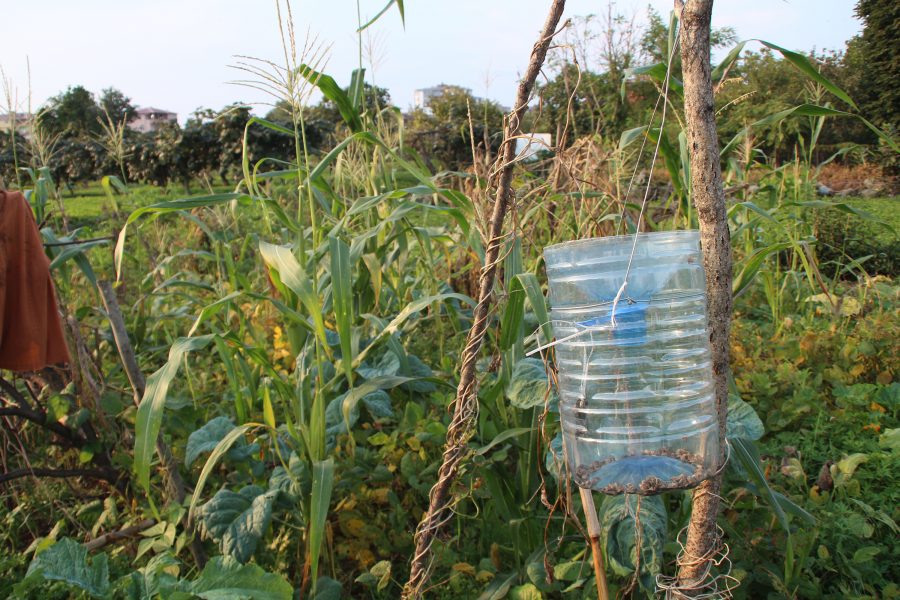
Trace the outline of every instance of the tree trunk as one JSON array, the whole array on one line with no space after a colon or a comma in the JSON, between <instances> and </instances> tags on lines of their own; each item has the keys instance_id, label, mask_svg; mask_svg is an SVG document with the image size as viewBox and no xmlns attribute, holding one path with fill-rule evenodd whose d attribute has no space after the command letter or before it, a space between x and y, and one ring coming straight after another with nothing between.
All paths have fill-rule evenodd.
<instances>
[{"instance_id":1,"label":"tree trunk","mask_svg":"<svg viewBox=\"0 0 900 600\"><path fill-rule=\"evenodd\" d=\"M710 72L710 25L713 0L687 0L681 11L681 30L680 34L685 108L693 201L698 214L707 287L708 321L719 428L719 465L725 460L725 422L727 412L730 322L732 311L732 269L731 248L720 162ZM695 490L684 555L679 561L678 585L685 595L692 595L691 590L701 585L711 565L709 559L717 547L717 520L721 479L720 475L704 482ZM676 11L680 8L680 1L676 0Z\"/></svg>"}]
</instances>

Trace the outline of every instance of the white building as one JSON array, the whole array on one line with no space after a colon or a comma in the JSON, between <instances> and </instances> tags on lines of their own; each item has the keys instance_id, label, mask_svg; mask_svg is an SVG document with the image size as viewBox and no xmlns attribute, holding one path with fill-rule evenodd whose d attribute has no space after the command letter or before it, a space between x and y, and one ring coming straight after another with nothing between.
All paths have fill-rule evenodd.
<instances>
[{"instance_id":1,"label":"white building","mask_svg":"<svg viewBox=\"0 0 900 600\"><path fill-rule=\"evenodd\" d=\"M128 123L130 129L144 133L156 131L162 126L167 123L173 123L177 122L177 113L151 107L147 107L137 109L135 118Z\"/></svg>"},{"instance_id":2,"label":"white building","mask_svg":"<svg viewBox=\"0 0 900 600\"><path fill-rule=\"evenodd\" d=\"M0 114L0 132L7 133L12 129L15 128L18 133L22 135L26 135L28 127L27 125L28 119L28 115L24 113L15 112L17 113L10 113Z\"/></svg>"},{"instance_id":3,"label":"white building","mask_svg":"<svg viewBox=\"0 0 900 600\"><path fill-rule=\"evenodd\" d=\"M527 161L537 159L539 153L543 151L548 152L552 150L552 135L549 133L523 133L522 137L516 138L516 153L517 159Z\"/></svg>"},{"instance_id":4,"label":"white building","mask_svg":"<svg viewBox=\"0 0 900 600\"><path fill-rule=\"evenodd\" d=\"M414 90L414 99L413 104L414 108L423 109L427 109L429 102L434 98L439 97L451 89L460 89L471 95L471 89L457 86L452 86L442 83L436 86L419 89Z\"/></svg>"}]
</instances>

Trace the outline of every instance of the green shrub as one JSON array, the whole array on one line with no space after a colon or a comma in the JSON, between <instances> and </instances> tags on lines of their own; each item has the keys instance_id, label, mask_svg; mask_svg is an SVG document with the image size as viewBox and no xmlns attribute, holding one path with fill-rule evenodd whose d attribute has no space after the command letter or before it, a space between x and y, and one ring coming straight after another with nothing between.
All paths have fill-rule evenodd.
<instances>
[{"instance_id":1,"label":"green shrub","mask_svg":"<svg viewBox=\"0 0 900 600\"><path fill-rule=\"evenodd\" d=\"M853 259L869 257L862 265L869 275L883 275L896 277L900 272L900 202L897 198L847 199L850 205L872 215L871 219L832 210L820 212L816 218L816 229L819 242L817 251L822 271L831 276Z\"/></svg>"}]
</instances>

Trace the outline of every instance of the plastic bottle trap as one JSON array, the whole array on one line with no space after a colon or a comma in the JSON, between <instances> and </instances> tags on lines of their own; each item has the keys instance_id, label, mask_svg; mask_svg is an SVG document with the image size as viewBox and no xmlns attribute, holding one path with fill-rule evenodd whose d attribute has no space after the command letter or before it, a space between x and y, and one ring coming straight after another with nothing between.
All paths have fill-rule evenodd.
<instances>
[{"instance_id":1,"label":"plastic bottle trap","mask_svg":"<svg viewBox=\"0 0 900 600\"><path fill-rule=\"evenodd\" d=\"M697 230L639 234L636 241L633 235L580 240L547 247L544 254L548 277L560 397L560 408L565 450L569 468L577 485L609 494L630 493L646 495L694 486L715 472L718 454L718 435L707 324L705 282ZM613 311L614 300L624 280L633 246L634 252L627 284Z\"/></svg>"}]
</instances>

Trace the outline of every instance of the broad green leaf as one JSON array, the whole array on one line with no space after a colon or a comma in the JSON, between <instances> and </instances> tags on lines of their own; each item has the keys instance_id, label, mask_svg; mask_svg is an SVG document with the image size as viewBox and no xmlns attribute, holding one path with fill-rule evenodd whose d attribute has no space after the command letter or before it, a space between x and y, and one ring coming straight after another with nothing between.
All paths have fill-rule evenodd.
<instances>
[{"instance_id":1,"label":"broad green leaf","mask_svg":"<svg viewBox=\"0 0 900 600\"><path fill-rule=\"evenodd\" d=\"M229 557L218 556L211 559L204 568L199 577L188 586L188 590L193 594L205 600L292 600L293 590L291 586L281 575L268 573L255 564L243 565Z\"/></svg>"},{"instance_id":2,"label":"broad green leaf","mask_svg":"<svg viewBox=\"0 0 900 600\"><path fill-rule=\"evenodd\" d=\"M882 547L878 546L866 546L856 550L852 558L852 562L859 564L865 564L871 562L876 556L882 552Z\"/></svg>"},{"instance_id":3,"label":"broad green leaf","mask_svg":"<svg viewBox=\"0 0 900 600\"><path fill-rule=\"evenodd\" d=\"M331 76L313 70L310 66L304 64L299 67L298 73L319 89L325 97L336 105L343 119L353 133L362 132L363 126L359 112L355 109L349 96L336 82Z\"/></svg>"},{"instance_id":4,"label":"broad green leaf","mask_svg":"<svg viewBox=\"0 0 900 600\"><path fill-rule=\"evenodd\" d=\"M391 403L391 398L385 391L378 389L362 397L362 402L369 414L374 418L394 418L395 416Z\"/></svg>"},{"instance_id":5,"label":"broad green leaf","mask_svg":"<svg viewBox=\"0 0 900 600\"><path fill-rule=\"evenodd\" d=\"M300 459L295 452L291 452L286 467L279 465L274 468L268 482L269 489L279 491L283 495L295 502L308 495L311 490L311 478L306 462Z\"/></svg>"},{"instance_id":6,"label":"broad green leaf","mask_svg":"<svg viewBox=\"0 0 900 600\"><path fill-rule=\"evenodd\" d=\"M417 356L412 354L407 354L408 372L402 373L412 378L408 381L400 384L400 388L414 393L425 394L429 394L435 391L438 387L431 381L427 378L432 378L434 374L431 368L426 364Z\"/></svg>"},{"instance_id":7,"label":"broad green leaf","mask_svg":"<svg viewBox=\"0 0 900 600\"><path fill-rule=\"evenodd\" d=\"M172 571L177 573L179 568L179 561L167 551L152 557L144 567L140 568L121 579L117 586L123 586L128 598L132 600L143 600L176 596L179 583Z\"/></svg>"},{"instance_id":8,"label":"broad green leaf","mask_svg":"<svg viewBox=\"0 0 900 600\"><path fill-rule=\"evenodd\" d=\"M366 397L381 390L394 388L411 379L407 377L397 376L380 376L364 382L353 389L331 400L326 409L326 416L327 434L332 435L349 432L358 419L359 413L358 405L361 400L365 403ZM370 400L373 404L371 410L384 410L383 401L376 395Z\"/></svg>"},{"instance_id":9,"label":"broad green leaf","mask_svg":"<svg viewBox=\"0 0 900 600\"><path fill-rule=\"evenodd\" d=\"M213 206L251 198L247 195L238 193L223 193L156 203L137 209L130 214L119 233L114 252L114 259L117 282L121 277L121 271L127 228L132 223L145 214L149 214L155 217L174 212L189 211L194 208Z\"/></svg>"},{"instance_id":10,"label":"broad green leaf","mask_svg":"<svg viewBox=\"0 0 900 600\"><path fill-rule=\"evenodd\" d=\"M543 596L538 588L533 583L526 583L510 589L507 597L510 600L543 600Z\"/></svg>"},{"instance_id":11,"label":"broad green leaf","mask_svg":"<svg viewBox=\"0 0 900 600\"><path fill-rule=\"evenodd\" d=\"M271 268L277 272L281 280L289 289L295 293L313 320L316 333L324 347L328 348L328 343L324 320L318 295L311 282L289 247L271 244L260 240L259 249L265 263Z\"/></svg>"},{"instance_id":12,"label":"broad green leaf","mask_svg":"<svg viewBox=\"0 0 900 600\"><path fill-rule=\"evenodd\" d=\"M653 582L656 574L660 572L663 564L663 553L667 532L667 512L661 496L618 495L605 498L598 512L602 533L602 540L605 555L613 571L620 576L630 576L635 570L638 559L636 515L640 517L640 568L639 581L642 587L649 590L655 589Z\"/></svg>"},{"instance_id":13,"label":"broad green leaf","mask_svg":"<svg viewBox=\"0 0 900 600\"><path fill-rule=\"evenodd\" d=\"M789 249L794 245L790 242L780 242L758 249L751 255L742 261L739 273L735 276L732 287L734 297L737 297L745 291L758 273L767 257L778 252Z\"/></svg>"},{"instance_id":14,"label":"broad green leaf","mask_svg":"<svg viewBox=\"0 0 900 600\"><path fill-rule=\"evenodd\" d=\"M243 435L252 428L264 426L258 423L246 423L236 427L225 436L215 447L203 467L197 481L189 506L189 518L192 518L194 512L203 489L208 478L219 461L235 443L238 439L242 439Z\"/></svg>"},{"instance_id":15,"label":"broad green leaf","mask_svg":"<svg viewBox=\"0 0 900 600\"><path fill-rule=\"evenodd\" d=\"M555 393L550 389L544 364L541 360L533 358L525 358L517 362L513 370L507 394L511 404L521 410L544 405L545 401Z\"/></svg>"},{"instance_id":16,"label":"broad green leaf","mask_svg":"<svg viewBox=\"0 0 900 600\"><path fill-rule=\"evenodd\" d=\"M325 414L326 434L330 436L349 433L356 424L359 418L359 413L358 402L345 402L348 394L345 393L332 399L326 407Z\"/></svg>"},{"instance_id":17,"label":"broad green leaf","mask_svg":"<svg viewBox=\"0 0 900 600\"><path fill-rule=\"evenodd\" d=\"M821 85L833 94L854 108L858 110L857 106L847 93L821 74L813 65L810 61L808 57L796 52L788 50L772 43L761 40L757 40L763 45L782 54L783 57L810 79Z\"/></svg>"},{"instance_id":18,"label":"broad green leaf","mask_svg":"<svg viewBox=\"0 0 900 600\"><path fill-rule=\"evenodd\" d=\"M332 301L337 331L340 338L341 356L341 364L349 385L353 386L353 351L352 340L353 330L352 326L353 322L352 276L349 252L349 246L343 241L335 237L328 237L331 260Z\"/></svg>"},{"instance_id":19,"label":"broad green leaf","mask_svg":"<svg viewBox=\"0 0 900 600\"><path fill-rule=\"evenodd\" d=\"M548 472L556 479L560 481L560 471L565 471L565 462L562 432L558 432L550 443L545 456L545 466Z\"/></svg>"},{"instance_id":20,"label":"broad green leaf","mask_svg":"<svg viewBox=\"0 0 900 600\"><path fill-rule=\"evenodd\" d=\"M330 504L334 480L335 465L332 458L322 461L317 461L313 464L312 481L312 488L308 537L308 550L310 554L311 572L314 591L318 591L317 581L318 577L318 566L322 543L324 538L325 524Z\"/></svg>"},{"instance_id":21,"label":"broad green leaf","mask_svg":"<svg viewBox=\"0 0 900 600\"><path fill-rule=\"evenodd\" d=\"M538 343L549 343L553 338L552 327L546 305L546 301L537 278L533 273L523 273L516 275L516 279L520 282L528 298L531 307L537 319L543 338L543 342Z\"/></svg>"},{"instance_id":22,"label":"broad green leaf","mask_svg":"<svg viewBox=\"0 0 900 600\"><path fill-rule=\"evenodd\" d=\"M343 597L343 592L341 583L329 577L320 577L317 582L315 591L311 596L311 600L341 600Z\"/></svg>"},{"instance_id":23,"label":"broad green leaf","mask_svg":"<svg viewBox=\"0 0 900 600\"><path fill-rule=\"evenodd\" d=\"M887 448L895 452L900 451L900 428L896 428L892 429L886 429L883 434L879 438L879 445L884 448Z\"/></svg>"},{"instance_id":24,"label":"broad green leaf","mask_svg":"<svg viewBox=\"0 0 900 600\"><path fill-rule=\"evenodd\" d=\"M734 438L741 438L753 441L759 440L764 435L765 431L764 425L754 409L746 402L738 396L730 393L727 412L726 431L726 437L730 440Z\"/></svg>"},{"instance_id":25,"label":"broad green leaf","mask_svg":"<svg viewBox=\"0 0 900 600\"><path fill-rule=\"evenodd\" d=\"M391 351L387 351L382 355L374 366L361 365L357 369L358 374L362 377L368 380L374 379L380 377L385 377L397 375L400 370L400 361L397 355Z\"/></svg>"},{"instance_id":26,"label":"broad green leaf","mask_svg":"<svg viewBox=\"0 0 900 600\"><path fill-rule=\"evenodd\" d=\"M513 583L517 580L518 574L514 572L506 574L497 574L491 582L478 598L477 600L501 600L506 598Z\"/></svg>"},{"instance_id":27,"label":"broad green leaf","mask_svg":"<svg viewBox=\"0 0 900 600\"><path fill-rule=\"evenodd\" d=\"M167 361L162 367L147 378L145 391L137 411L135 432L134 467L139 483L147 493L151 492L149 478L150 466L161 426L168 388L176 376L186 353L206 348L215 335L206 335L197 337L177 339L171 346Z\"/></svg>"},{"instance_id":28,"label":"broad green leaf","mask_svg":"<svg viewBox=\"0 0 900 600\"><path fill-rule=\"evenodd\" d=\"M516 342L519 338L520 331L524 317L524 306L526 295L520 279L514 277L509 286L507 303L501 321L499 346L500 350L505 351L510 349Z\"/></svg>"},{"instance_id":29,"label":"broad green leaf","mask_svg":"<svg viewBox=\"0 0 900 600\"><path fill-rule=\"evenodd\" d=\"M220 416L212 419L201 428L191 433L186 444L185 455L185 466L189 468L201 454L212 452L222 439L236 427L229 417ZM259 451L259 444L247 444L245 440L240 439L227 453L227 457L234 461L244 461Z\"/></svg>"},{"instance_id":30,"label":"broad green leaf","mask_svg":"<svg viewBox=\"0 0 900 600\"><path fill-rule=\"evenodd\" d=\"M50 547L37 555L30 563L23 583L41 578L52 581L60 581L83 590L94 598L104 598L108 596L110 586L107 555L103 553L94 556L88 562L88 552L83 545L69 538L62 538Z\"/></svg>"},{"instance_id":31,"label":"broad green leaf","mask_svg":"<svg viewBox=\"0 0 900 600\"><path fill-rule=\"evenodd\" d=\"M250 485L243 488L237 493L224 489L220 490L205 504L198 509L197 513L203 533L217 543L223 555L229 556L241 563L246 563L253 555L259 542L268 531L272 516L272 509L278 490L265 491L256 485Z\"/></svg>"}]
</instances>

